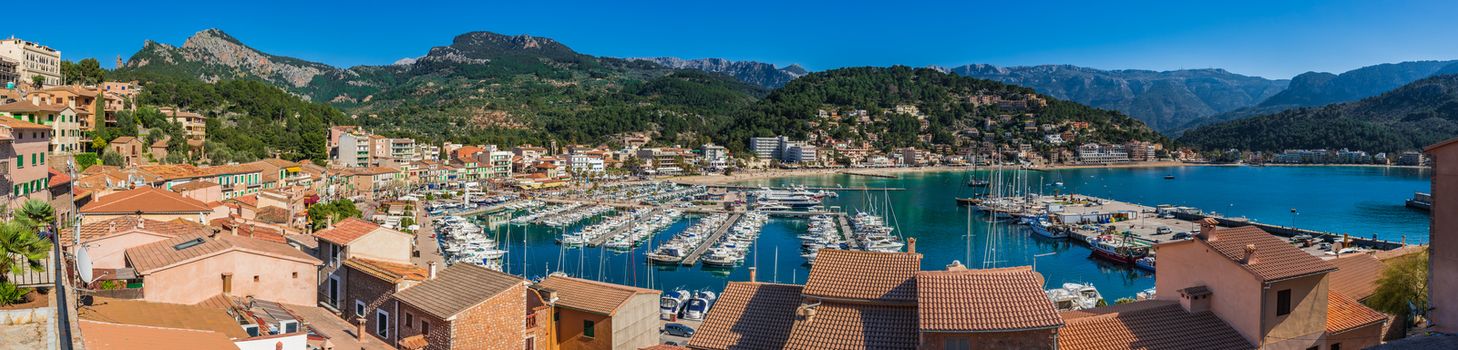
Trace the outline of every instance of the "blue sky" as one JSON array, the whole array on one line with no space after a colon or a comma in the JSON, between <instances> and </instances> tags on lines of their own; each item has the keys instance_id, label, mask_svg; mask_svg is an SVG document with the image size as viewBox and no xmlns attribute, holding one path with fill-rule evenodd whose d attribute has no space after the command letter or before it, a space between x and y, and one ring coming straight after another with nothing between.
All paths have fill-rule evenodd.
<instances>
[{"instance_id":1,"label":"blue sky","mask_svg":"<svg viewBox=\"0 0 1458 350\"><path fill-rule=\"evenodd\" d=\"M840 1L479 1L458 3L426 1L281 2L264 0L241 6L222 1L154 1L143 9L110 10L118 3L67 2L64 6L75 9L64 20L12 21L0 27L0 37L13 35L59 48L67 60L98 56L110 68L118 54L125 59L149 39L179 45L195 31L216 27L263 51L341 66L387 64L401 58L423 55L430 47L448 44L454 35L477 30L552 37L585 54L622 57L675 56L689 58L712 57L802 65L815 71L850 66L995 64L1000 65L1070 64L1107 69L1149 69L1224 68L1232 72L1283 79L1307 71L1340 72L1367 65L1413 60L1458 59L1457 1L1213 1L1205 3L1178 1L902 1L880 2ZM7 13L57 13L54 3L30 10L28 2L7 8Z\"/></svg>"}]
</instances>

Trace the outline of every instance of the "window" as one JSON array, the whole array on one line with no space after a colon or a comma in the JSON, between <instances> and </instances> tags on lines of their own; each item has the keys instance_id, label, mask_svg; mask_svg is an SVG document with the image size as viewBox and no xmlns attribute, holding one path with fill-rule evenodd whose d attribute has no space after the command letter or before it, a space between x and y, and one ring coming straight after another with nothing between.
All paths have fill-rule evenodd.
<instances>
[{"instance_id":1,"label":"window","mask_svg":"<svg viewBox=\"0 0 1458 350\"><path fill-rule=\"evenodd\" d=\"M366 309L366 304L359 300L356 300L355 307L355 315L358 317L364 317Z\"/></svg>"},{"instance_id":2,"label":"window","mask_svg":"<svg viewBox=\"0 0 1458 350\"><path fill-rule=\"evenodd\" d=\"M595 323L590 320L583 320L583 335L586 337L591 338L595 337Z\"/></svg>"},{"instance_id":3,"label":"window","mask_svg":"<svg viewBox=\"0 0 1458 350\"><path fill-rule=\"evenodd\" d=\"M377 310L376 315L376 334L382 338L389 339L388 333L389 327L389 314L383 310Z\"/></svg>"},{"instance_id":4,"label":"window","mask_svg":"<svg viewBox=\"0 0 1458 350\"><path fill-rule=\"evenodd\" d=\"M944 344L944 350L971 350L970 339L966 338L947 338Z\"/></svg>"},{"instance_id":5,"label":"window","mask_svg":"<svg viewBox=\"0 0 1458 350\"><path fill-rule=\"evenodd\" d=\"M1329 350L1341 350L1341 344L1339 343L1333 343L1329 348Z\"/></svg>"},{"instance_id":6,"label":"window","mask_svg":"<svg viewBox=\"0 0 1458 350\"><path fill-rule=\"evenodd\" d=\"M255 282L255 283L260 281L260 277L258 275L254 275L256 276L253 276L253 282Z\"/></svg>"},{"instance_id":7,"label":"window","mask_svg":"<svg viewBox=\"0 0 1458 350\"><path fill-rule=\"evenodd\" d=\"M428 322L422 319L421 324L421 334L428 334L429 332L430 326Z\"/></svg>"},{"instance_id":8,"label":"window","mask_svg":"<svg viewBox=\"0 0 1458 350\"><path fill-rule=\"evenodd\" d=\"M527 337L526 340L524 349L527 350L534 350L535 337Z\"/></svg>"},{"instance_id":9,"label":"window","mask_svg":"<svg viewBox=\"0 0 1458 350\"><path fill-rule=\"evenodd\" d=\"M405 315L405 323L406 327L413 327L413 314L407 313Z\"/></svg>"},{"instance_id":10,"label":"window","mask_svg":"<svg viewBox=\"0 0 1458 350\"><path fill-rule=\"evenodd\" d=\"M1281 316L1288 315L1291 311L1291 290L1288 289L1278 291L1276 304L1276 315Z\"/></svg>"},{"instance_id":11,"label":"window","mask_svg":"<svg viewBox=\"0 0 1458 350\"><path fill-rule=\"evenodd\" d=\"M297 279L298 277L298 272L293 272L292 274L292 278Z\"/></svg>"},{"instance_id":12,"label":"window","mask_svg":"<svg viewBox=\"0 0 1458 350\"><path fill-rule=\"evenodd\" d=\"M526 318L525 322L526 324L526 328L530 329L534 329L537 325L536 313L532 313L534 314L527 315Z\"/></svg>"}]
</instances>

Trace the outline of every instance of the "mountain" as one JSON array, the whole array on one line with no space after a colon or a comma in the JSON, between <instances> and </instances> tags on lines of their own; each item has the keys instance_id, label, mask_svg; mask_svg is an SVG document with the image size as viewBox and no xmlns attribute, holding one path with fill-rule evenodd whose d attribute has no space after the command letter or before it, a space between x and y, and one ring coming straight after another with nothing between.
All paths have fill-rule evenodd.
<instances>
[{"instance_id":1,"label":"mountain","mask_svg":"<svg viewBox=\"0 0 1458 350\"><path fill-rule=\"evenodd\" d=\"M634 60L650 61L666 67L678 69L693 69L730 75L743 82L769 89L775 89L783 86L790 81L809 73L802 66L792 64L783 68L779 68L771 64L751 61L732 61L720 58L707 58L690 60L673 57L659 57L657 58L635 58Z\"/></svg>"},{"instance_id":2,"label":"mountain","mask_svg":"<svg viewBox=\"0 0 1458 350\"><path fill-rule=\"evenodd\" d=\"M1096 107L1124 112L1163 132L1178 129L1195 119L1254 105L1276 94L1286 88L1288 80L1274 80L1231 73L1221 69L1205 69L1162 71L1138 70L1104 70L1066 65L1051 65L1004 67L982 64L974 64L950 68L951 72L960 75L993 80L1029 87L1047 95Z\"/></svg>"},{"instance_id":3,"label":"mountain","mask_svg":"<svg viewBox=\"0 0 1458 350\"><path fill-rule=\"evenodd\" d=\"M1458 61L1415 61L1368 66L1338 74L1319 72L1309 72L1298 75L1292 79L1287 89L1261 102L1258 107L1297 106L1319 106L1334 103L1353 101L1383 93L1417 80L1439 74L1458 73Z\"/></svg>"},{"instance_id":4,"label":"mountain","mask_svg":"<svg viewBox=\"0 0 1458 350\"><path fill-rule=\"evenodd\" d=\"M1379 95L1353 102L1328 105L1323 107L1296 108L1276 113L1204 126L1187 131L1178 139L1182 143L1204 149L1225 149L1232 148L1261 151L1279 151L1285 149L1346 148L1371 152L1391 152L1418 149L1426 145L1458 135L1458 74L1436 76L1416 81Z\"/></svg>"},{"instance_id":5,"label":"mountain","mask_svg":"<svg viewBox=\"0 0 1458 350\"><path fill-rule=\"evenodd\" d=\"M243 81L266 83L311 100L324 102L351 115L349 123L363 125L388 136L416 138L428 142L450 141L477 144L611 143L630 132L649 132L659 144L696 145L712 141L743 152L748 135L806 135L824 122L813 119L820 108L850 108L877 111L867 125L847 126L853 130L902 136L871 141L876 147L967 145L952 135L970 128L1005 128L1009 131L983 141L1034 143L1041 139L1043 131L1023 130L1022 121L1062 126L1074 121L1086 122L1080 140L1118 142L1137 140L1167 142L1137 120L1112 112L1036 95L1033 90L995 82L906 67L844 69L826 73L808 73L797 66L779 68L763 63L716 60L626 59L594 56L577 52L555 40L535 36L474 32L457 35L449 45L431 48L422 56L385 65L342 68L266 54L216 30L204 30L179 47L149 42L113 75L142 81L148 88L183 81ZM907 127L923 123L900 113L884 113L906 103L920 108L925 127ZM1007 110L985 102L998 100L1030 107ZM158 92L180 94L189 88L167 88ZM781 89L770 91L759 85L785 84ZM183 101L187 98L152 98L156 101Z\"/></svg>"}]
</instances>

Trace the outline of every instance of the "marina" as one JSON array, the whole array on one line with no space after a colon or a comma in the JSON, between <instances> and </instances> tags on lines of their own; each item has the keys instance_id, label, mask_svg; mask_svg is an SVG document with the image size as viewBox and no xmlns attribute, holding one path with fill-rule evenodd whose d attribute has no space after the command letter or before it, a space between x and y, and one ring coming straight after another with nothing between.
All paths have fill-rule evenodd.
<instances>
[{"instance_id":1,"label":"marina","mask_svg":"<svg viewBox=\"0 0 1458 350\"><path fill-rule=\"evenodd\" d=\"M984 215L976 206L957 206L953 200L991 191L997 186L970 187L965 172L905 174L895 179L842 175L773 179L735 185L746 203L731 210L719 205L688 205L710 192L691 190L693 186L634 185L597 192L538 193L531 198L542 205L500 211L518 218L576 203L576 210L597 205L612 206L615 211L559 227L536 223L501 225L480 224L492 237L510 235L515 241L501 243L500 249L508 251L502 269L532 278L556 271L611 282L669 290L719 291L727 281L747 279L748 267L758 267L761 280L791 283L804 280L814 259L809 248L830 246L845 249L868 249L857 233L857 214L876 215L903 251L906 237L917 238L926 269L937 269L956 259L978 267L1033 265L1046 276L1049 290L1071 283L1092 286L1108 300L1135 296L1152 287L1153 253L1118 261L1101 257L1090 243L1106 237L1106 246L1150 246L1198 231L1198 221L1208 216L1233 226L1244 220L1275 233L1313 236L1308 252L1325 257L1322 232L1341 238L1342 227L1322 227L1326 215L1311 204L1274 204L1278 217L1263 219L1253 206L1279 202L1244 188L1207 191L1170 190L1164 187L1202 186L1210 171L1242 176L1251 171L1298 172L1307 169L1206 167L1195 169L1087 169L1035 172L1017 183L1027 183L1034 207L1057 204L1059 212L1024 219ZM754 210L751 192L767 189L818 192L837 186L862 189L824 197L815 210L762 211L764 223L750 241L728 239ZM1421 242L1425 237L1400 233L1426 230L1426 214L1403 208L1400 194L1381 219L1354 222L1377 227L1411 223L1412 230L1390 229L1375 242ZM683 213L662 228L649 232L633 230L637 225L617 224L579 245L563 245L559 239L618 218L617 223L644 221L673 209ZM1369 182L1379 179L1404 187L1391 192L1422 192L1427 181L1419 175L1392 175L1373 169L1356 169L1353 176ZM639 242L608 247L606 243L629 232L639 232ZM669 248L680 251L663 263L652 264L650 257ZM1285 230L1288 222L1289 206L1298 207L1297 230ZM1210 194L1239 194L1253 198L1233 201ZM1371 235L1348 234L1354 242L1371 241ZM717 221L714 225L695 230L704 220ZM633 198L656 200L656 204L632 202ZM831 241L813 233L840 235ZM693 244L682 244L689 233L694 234ZM1173 180L1162 179L1171 172L1179 175ZM1283 183L1300 183L1297 175ZM876 243L887 249L896 244ZM1117 192L1104 186L1121 186ZM1194 208L1219 210L1194 212Z\"/></svg>"}]
</instances>

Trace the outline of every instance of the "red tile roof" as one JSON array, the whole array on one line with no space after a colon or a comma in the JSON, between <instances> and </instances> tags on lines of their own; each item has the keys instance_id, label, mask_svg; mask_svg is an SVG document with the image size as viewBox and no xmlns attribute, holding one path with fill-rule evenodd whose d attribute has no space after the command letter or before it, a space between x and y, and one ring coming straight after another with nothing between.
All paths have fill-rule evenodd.
<instances>
[{"instance_id":1,"label":"red tile roof","mask_svg":"<svg viewBox=\"0 0 1458 350\"><path fill-rule=\"evenodd\" d=\"M916 283L920 326L921 330L970 332L1054 328L1061 326L1063 321L1043 289L1043 277L1028 266L1010 268L950 271L924 271L916 273Z\"/></svg>"},{"instance_id":2,"label":"red tile roof","mask_svg":"<svg viewBox=\"0 0 1458 350\"><path fill-rule=\"evenodd\" d=\"M315 264L321 264L319 260L288 245L245 237L220 234L213 237L202 235L187 235L126 249L125 254L126 259L139 275L143 275L174 266L204 259L231 251L243 251L279 259ZM200 244L178 249L179 245L196 239L202 240Z\"/></svg>"},{"instance_id":3,"label":"red tile roof","mask_svg":"<svg viewBox=\"0 0 1458 350\"><path fill-rule=\"evenodd\" d=\"M211 229L200 224L186 221L161 221L146 219L140 219L135 216L124 216L81 226L80 237L82 242L86 242L115 235L136 232L140 232L153 235L167 237L174 237L184 235L202 235L211 233ZM69 246L73 244L73 235L65 234L59 236L63 242L63 246Z\"/></svg>"},{"instance_id":4,"label":"red tile roof","mask_svg":"<svg viewBox=\"0 0 1458 350\"><path fill-rule=\"evenodd\" d=\"M785 344L785 348L792 349L915 349L920 343L917 328L917 309L913 307L832 303L828 302L814 307L814 318L801 317L795 321L789 340Z\"/></svg>"},{"instance_id":5,"label":"red tile roof","mask_svg":"<svg viewBox=\"0 0 1458 350\"><path fill-rule=\"evenodd\" d=\"M16 119L12 117L0 117L0 127L4 127L12 129L43 129L48 130L52 128L48 126Z\"/></svg>"},{"instance_id":6,"label":"red tile roof","mask_svg":"<svg viewBox=\"0 0 1458 350\"><path fill-rule=\"evenodd\" d=\"M428 276L428 269L411 264L398 263L372 259L352 257L345 261L344 265L356 270L370 275L393 284L406 280L417 281L424 281Z\"/></svg>"},{"instance_id":7,"label":"red tile roof","mask_svg":"<svg viewBox=\"0 0 1458 350\"><path fill-rule=\"evenodd\" d=\"M83 339L86 347L96 349L104 349L127 350L131 349L162 350L229 349L238 347L228 338L219 332L122 324L85 320L80 320L78 326L85 335Z\"/></svg>"},{"instance_id":8,"label":"red tile roof","mask_svg":"<svg viewBox=\"0 0 1458 350\"><path fill-rule=\"evenodd\" d=\"M191 181L171 186L171 190L175 192L182 192L213 187L221 187L216 183L205 181Z\"/></svg>"},{"instance_id":9,"label":"red tile roof","mask_svg":"<svg viewBox=\"0 0 1458 350\"><path fill-rule=\"evenodd\" d=\"M915 303L917 298L914 276L920 269L921 255L913 253L888 253L827 249L821 249L806 281L804 295L838 299L851 299L890 302Z\"/></svg>"},{"instance_id":10,"label":"red tile roof","mask_svg":"<svg viewBox=\"0 0 1458 350\"><path fill-rule=\"evenodd\" d=\"M1328 310L1326 324L1327 333L1339 333L1385 321L1388 316L1363 305L1355 299L1333 290L1328 292Z\"/></svg>"},{"instance_id":11,"label":"red tile roof","mask_svg":"<svg viewBox=\"0 0 1458 350\"><path fill-rule=\"evenodd\" d=\"M211 208L201 201L185 197L177 193L153 187L140 187L138 188L114 193L100 197L80 208L80 212L84 214L113 214L148 213L195 213L210 212Z\"/></svg>"},{"instance_id":12,"label":"red tile roof","mask_svg":"<svg viewBox=\"0 0 1458 350\"><path fill-rule=\"evenodd\" d=\"M441 319L451 319L456 315L473 308L485 301L518 285L524 284L525 280L519 277L472 264L456 264L438 272L436 279L431 279L394 294L396 300L412 306L426 313Z\"/></svg>"},{"instance_id":13,"label":"red tile roof","mask_svg":"<svg viewBox=\"0 0 1458 350\"><path fill-rule=\"evenodd\" d=\"M31 103L28 99L7 104L0 105L0 112L15 113L48 112L60 112L69 107L68 105L62 104L44 104L38 105Z\"/></svg>"},{"instance_id":14,"label":"red tile roof","mask_svg":"<svg viewBox=\"0 0 1458 350\"><path fill-rule=\"evenodd\" d=\"M1132 303L1075 312L1064 313L1066 325L1060 329L1057 339L1059 348L1084 350L1171 349L1255 349L1240 334L1211 312L1188 313L1177 302L1165 301L1140 301Z\"/></svg>"},{"instance_id":15,"label":"red tile roof","mask_svg":"<svg viewBox=\"0 0 1458 350\"><path fill-rule=\"evenodd\" d=\"M1201 239L1215 250L1242 267L1262 281L1268 282L1336 270L1335 266L1300 249L1254 226L1244 226L1232 228L1216 228L1209 237ZM1247 246L1253 246L1256 250L1253 258L1247 262L1243 262Z\"/></svg>"},{"instance_id":16,"label":"red tile roof","mask_svg":"<svg viewBox=\"0 0 1458 350\"><path fill-rule=\"evenodd\" d=\"M692 349L767 349L782 348L788 339L794 322L796 310L802 303L802 286L751 282L730 282L687 344Z\"/></svg>"},{"instance_id":17,"label":"red tile roof","mask_svg":"<svg viewBox=\"0 0 1458 350\"><path fill-rule=\"evenodd\" d=\"M662 293L657 290L647 289L562 276L551 275L536 284L537 288L549 289L557 292L558 300L556 306L609 316L615 315L620 307L637 295L648 294L654 295L655 300Z\"/></svg>"},{"instance_id":18,"label":"red tile roof","mask_svg":"<svg viewBox=\"0 0 1458 350\"><path fill-rule=\"evenodd\" d=\"M1338 292L1359 300L1364 299L1371 295L1375 289L1377 281L1386 267L1384 263L1371 254L1350 254L1328 261L1339 269L1329 274L1329 289L1334 292Z\"/></svg>"},{"instance_id":19,"label":"red tile roof","mask_svg":"<svg viewBox=\"0 0 1458 350\"><path fill-rule=\"evenodd\" d=\"M48 187L53 188L65 184L69 183L72 179L66 173L61 171L57 169L48 167Z\"/></svg>"},{"instance_id":20,"label":"red tile roof","mask_svg":"<svg viewBox=\"0 0 1458 350\"><path fill-rule=\"evenodd\" d=\"M320 239L341 245L347 245L357 239L369 234L380 230L393 231L382 227L374 223L358 218L349 218L336 223L332 227L316 232L314 235ZM406 233L399 232L401 235Z\"/></svg>"}]
</instances>

